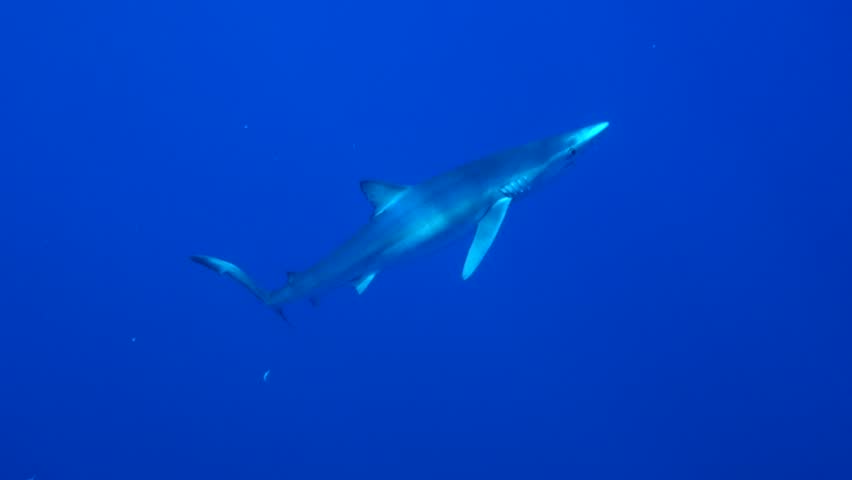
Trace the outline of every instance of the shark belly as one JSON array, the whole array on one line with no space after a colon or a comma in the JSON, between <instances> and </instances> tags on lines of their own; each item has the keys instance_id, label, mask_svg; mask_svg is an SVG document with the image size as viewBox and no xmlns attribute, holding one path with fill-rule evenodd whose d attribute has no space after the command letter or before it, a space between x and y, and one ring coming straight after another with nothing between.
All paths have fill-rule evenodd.
<instances>
[{"instance_id":1,"label":"shark belly","mask_svg":"<svg viewBox=\"0 0 852 480\"><path fill-rule=\"evenodd\" d=\"M389 245L384 254L387 264L402 258L438 248L451 241L459 235L472 229L489 206L483 202L476 202L462 205L444 205L440 203L428 204L420 208L417 216L411 218L407 223L399 236L393 244Z\"/></svg>"}]
</instances>

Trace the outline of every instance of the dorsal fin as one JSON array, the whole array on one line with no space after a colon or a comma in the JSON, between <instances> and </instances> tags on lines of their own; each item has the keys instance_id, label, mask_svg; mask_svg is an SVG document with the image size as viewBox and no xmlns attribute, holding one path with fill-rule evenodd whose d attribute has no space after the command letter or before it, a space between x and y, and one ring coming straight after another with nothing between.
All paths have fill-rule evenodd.
<instances>
[{"instance_id":1,"label":"dorsal fin","mask_svg":"<svg viewBox=\"0 0 852 480\"><path fill-rule=\"evenodd\" d=\"M360 183L361 190L374 208L374 217L384 211L394 203L407 191L409 187L405 186L375 181L365 180Z\"/></svg>"},{"instance_id":2,"label":"dorsal fin","mask_svg":"<svg viewBox=\"0 0 852 480\"><path fill-rule=\"evenodd\" d=\"M290 285L298 281L298 277L299 278L301 274L298 272L287 272L287 284Z\"/></svg>"}]
</instances>

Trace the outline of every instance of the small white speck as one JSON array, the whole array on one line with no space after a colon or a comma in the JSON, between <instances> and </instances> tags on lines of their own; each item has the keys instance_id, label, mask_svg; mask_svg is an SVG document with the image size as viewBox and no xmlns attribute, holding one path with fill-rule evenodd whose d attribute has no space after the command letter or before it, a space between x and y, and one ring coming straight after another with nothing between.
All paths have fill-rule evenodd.
<instances>
[{"instance_id":1,"label":"small white speck","mask_svg":"<svg viewBox=\"0 0 852 480\"><path fill-rule=\"evenodd\" d=\"M136 337L132 337L131 340L132 343L135 343L136 341Z\"/></svg>"}]
</instances>

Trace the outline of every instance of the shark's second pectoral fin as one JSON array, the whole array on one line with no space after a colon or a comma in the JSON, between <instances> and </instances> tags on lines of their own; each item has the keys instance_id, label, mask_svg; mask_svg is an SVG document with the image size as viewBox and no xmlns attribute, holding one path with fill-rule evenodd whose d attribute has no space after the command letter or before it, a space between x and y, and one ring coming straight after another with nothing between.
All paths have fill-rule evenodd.
<instances>
[{"instance_id":1,"label":"shark's second pectoral fin","mask_svg":"<svg viewBox=\"0 0 852 480\"><path fill-rule=\"evenodd\" d=\"M353 285L359 295L363 293L367 288L374 278L378 272L373 272L364 275L358 278L353 281Z\"/></svg>"},{"instance_id":2,"label":"shark's second pectoral fin","mask_svg":"<svg viewBox=\"0 0 852 480\"><path fill-rule=\"evenodd\" d=\"M493 204L483 218L479 221L474 239L469 249L468 254L463 269L462 277L466 280L473 274L483 259L494 240L499 230L511 201L510 197L504 197Z\"/></svg>"},{"instance_id":3,"label":"shark's second pectoral fin","mask_svg":"<svg viewBox=\"0 0 852 480\"><path fill-rule=\"evenodd\" d=\"M381 182L365 180L360 183L361 190L374 208L373 216L378 215L392 205L407 191L409 187Z\"/></svg>"}]
</instances>

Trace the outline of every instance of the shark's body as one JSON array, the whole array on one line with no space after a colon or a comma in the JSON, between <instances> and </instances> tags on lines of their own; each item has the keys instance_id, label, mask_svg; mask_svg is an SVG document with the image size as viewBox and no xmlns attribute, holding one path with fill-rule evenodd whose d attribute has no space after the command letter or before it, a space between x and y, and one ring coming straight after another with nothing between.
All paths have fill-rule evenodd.
<instances>
[{"instance_id":1,"label":"shark's body","mask_svg":"<svg viewBox=\"0 0 852 480\"><path fill-rule=\"evenodd\" d=\"M343 284L352 283L360 295L378 273L390 264L454 234L477 227L461 276L466 279L475 271L496 236L510 203L573 162L573 155L607 127L608 123L604 122L565 134L552 137L477 160L413 186L406 186L367 181L361 182L361 189L376 209L370 221L345 243L306 271L288 274L287 285L271 292L261 289L238 267L221 259L205 256L192 256L193 260L238 281L265 303L281 313L280 305L300 299L312 299L323 292Z\"/></svg>"}]
</instances>

